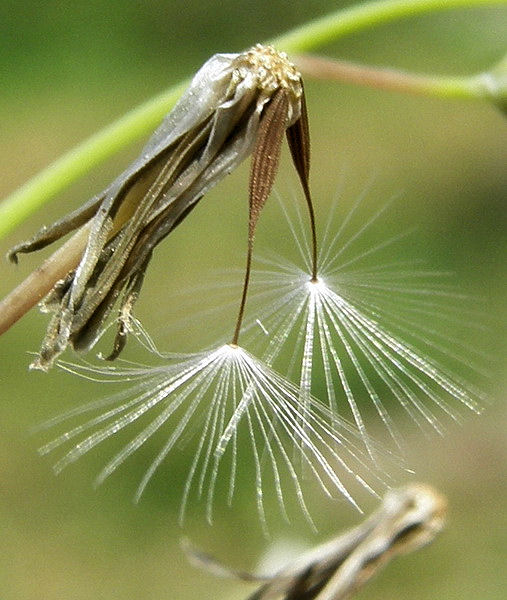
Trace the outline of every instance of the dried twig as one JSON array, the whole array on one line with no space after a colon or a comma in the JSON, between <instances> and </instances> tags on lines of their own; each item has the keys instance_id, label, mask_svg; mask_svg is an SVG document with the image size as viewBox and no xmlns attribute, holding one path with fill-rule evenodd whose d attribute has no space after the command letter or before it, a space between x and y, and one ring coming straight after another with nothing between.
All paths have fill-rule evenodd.
<instances>
[{"instance_id":1,"label":"dried twig","mask_svg":"<svg viewBox=\"0 0 507 600\"><path fill-rule=\"evenodd\" d=\"M395 69L374 67L315 55L300 55L294 58L294 62L302 74L307 77L320 80L341 82L382 90L411 94L445 98L459 98L475 100L491 99L499 103L505 102L506 91L505 76L505 60L487 71L467 76L442 76L415 74Z\"/></svg>"},{"instance_id":2,"label":"dried twig","mask_svg":"<svg viewBox=\"0 0 507 600\"><path fill-rule=\"evenodd\" d=\"M56 251L0 302L0 335L6 331L49 293L56 282L64 277L77 266L85 248L90 227L90 223L81 228L78 232Z\"/></svg>"}]
</instances>

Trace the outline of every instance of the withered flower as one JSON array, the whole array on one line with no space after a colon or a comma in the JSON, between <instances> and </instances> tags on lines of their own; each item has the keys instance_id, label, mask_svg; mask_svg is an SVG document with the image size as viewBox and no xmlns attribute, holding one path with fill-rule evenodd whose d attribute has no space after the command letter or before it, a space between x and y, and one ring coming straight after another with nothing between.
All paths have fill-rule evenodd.
<instances>
[{"instance_id":1,"label":"withered flower","mask_svg":"<svg viewBox=\"0 0 507 600\"><path fill-rule=\"evenodd\" d=\"M116 358L125 345L133 306L139 294L146 269L154 249L190 212L205 193L243 161L246 156L253 152L250 185L249 253L244 295L234 342L239 332L246 293L254 232L262 208L270 192L277 169L284 131L304 190L314 231L313 213L308 189L309 145L307 117L301 76L285 55L270 47L257 45L242 54L218 54L209 59L197 73L187 90L148 142L137 159L110 185L81 208L48 227L44 227L31 239L14 247L8 255L16 263L18 254L40 249L79 227L89 226L86 247L77 267L55 285L43 303L43 310L53 313L38 357L31 367L47 370L68 344L80 352L91 349L104 331L105 321L120 297L117 333L110 359Z\"/></svg>"}]
</instances>

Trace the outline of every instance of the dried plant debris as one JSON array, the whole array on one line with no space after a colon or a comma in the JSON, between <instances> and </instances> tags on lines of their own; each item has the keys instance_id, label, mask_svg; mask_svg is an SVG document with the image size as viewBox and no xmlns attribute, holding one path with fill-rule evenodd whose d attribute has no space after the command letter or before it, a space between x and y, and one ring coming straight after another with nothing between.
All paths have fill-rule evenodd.
<instances>
[{"instance_id":1,"label":"dried plant debris","mask_svg":"<svg viewBox=\"0 0 507 600\"><path fill-rule=\"evenodd\" d=\"M375 575L395 557L418 549L432 541L445 525L446 499L428 485L413 484L387 493L379 509L358 526L331 540L307 552L272 576L259 576L230 569L209 555L194 549L186 541L183 546L191 562L217 576L238 578L245 581L263 582L262 586L250 596L247 600L344 600L349 598L362 586Z\"/></svg>"},{"instance_id":2,"label":"dried plant debris","mask_svg":"<svg viewBox=\"0 0 507 600\"><path fill-rule=\"evenodd\" d=\"M285 55L270 47L257 45L242 54L218 54L209 59L197 73L186 92L150 139L138 158L110 185L81 208L48 227L44 227L31 239L14 247L8 256L15 263L19 254L41 249L79 227L88 226L90 230L85 250L77 268L57 283L43 303L43 309L53 313L39 356L31 367L47 370L69 343L76 350L89 351L104 332L105 323L115 304L119 301L118 329L110 359L114 359L124 347L129 329L132 308L139 294L146 269L154 249L190 212L205 193L253 152L250 188L250 218L249 237L251 241L260 212L270 191L277 168L283 133L286 132L293 159L308 200L309 141L306 111L301 77Z\"/></svg>"}]
</instances>

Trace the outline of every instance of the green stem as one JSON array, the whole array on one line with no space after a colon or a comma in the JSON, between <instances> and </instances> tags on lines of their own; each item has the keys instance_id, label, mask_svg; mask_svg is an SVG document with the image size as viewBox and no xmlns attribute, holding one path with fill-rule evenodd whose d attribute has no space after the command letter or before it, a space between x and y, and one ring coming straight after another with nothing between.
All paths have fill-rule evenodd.
<instances>
[{"instance_id":1,"label":"green stem","mask_svg":"<svg viewBox=\"0 0 507 600\"><path fill-rule=\"evenodd\" d=\"M483 6L496 4L507 5L507 0L379 0L358 5L347 9L343 9L304 25L274 39L271 43L278 48L290 53L303 53L331 42L342 36L405 17L412 17L423 13L434 12L454 8Z\"/></svg>"},{"instance_id":2,"label":"green stem","mask_svg":"<svg viewBox=\"0 0 507 600\"><path fill-rule=\"evenodd\" d=\"M170 88L131 111L59 158L4 200L0 206L0 238L3 237L54 196L119 150L141 137L160 122L166 113L175 103L188 84L186 81Z\"/></svg>"},{"instance_id":3,"label":"green stem","mask_svg":"<svg viewBox=\"0 0 507 600\"><path fill-rule=\"evenodd\" d=\"M33 178L0 204L0 239L7 234L50 199L69 185L122 148L150 132L172 107L187 85L187 80L169 89L130 112L67 153ZM459 7L469 7L498 4L507 5L507 0L381 0L338 11L320 19L315 20L271 41L277 48L292 53L302 53L323 45L347 34L407 16L414 16L422 13Z\"/></svg>"}]
</instances>

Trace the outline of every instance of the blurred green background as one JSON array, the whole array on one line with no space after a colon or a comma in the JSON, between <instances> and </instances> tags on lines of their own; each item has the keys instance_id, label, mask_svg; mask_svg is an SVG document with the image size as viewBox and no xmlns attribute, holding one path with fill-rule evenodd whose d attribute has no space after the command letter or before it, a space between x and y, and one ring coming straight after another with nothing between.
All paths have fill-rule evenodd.
<instances>
[{"instance_id":1,"label":"blurred green background","mask_svg":"<svg viewBox=\"0 0 507 600\"><path fill-rule=\"evenodd\" d=\"M356 598L471 599L504 599L506 547L505 473L506 453L502 321L505 315L505 211L507 123L494 107L482 102L448 101L373 91L332 83L306 82L313 145L312 178L318 214L326 214L341 183L340 203L346 209L370 181L369 205L372 212L394 194L402 195L382 221L385 235L417 225L416 242L404 242L407 253L425 259L434 268L454 271L461 289L482 299L472 303L486 329L462 329L470 346L483 348L489 357L485 362L491 377L485 388L492 401L483 417L471 417L443 439L412 438L408 457L420 480L433 484L450 498L449 527L433 546L396 562ZM5 600L70 600L126 598L150 599L245 598L250 588L245 584L219 580L188 565L178 547L182 533L235 567L254 569L270 546L284 543L294 550L305 548L358 521L359 516L342 502L320 504L317 517L321 531L315 536L298 516L290 526L273 522L272 540L263 539L251 497L241 495L230 510L219 504L214 527L207 526L201 512L191 513L183 531L177 524L177 511L189 458L183 451L154 481L137 507L130 500L149 455L141 453L97 491L90 484L111 447L97 450L57 478L51 472L50 461L37 456L40 438L29 434L31 428L58 412L105 392L56 370L48 374L27 372L28 352L37 350L47 318L33 311L1 338L0 532L0 599ZM4 2L0 3L0 49L2 72L0 157L1 163L0 196L4 197L55 158L132 107L193 72L214 52L235 52L349 3L326 0L225 0L219 3L204 0L127 2ZM175 326L185 312L178 289L198 284L213 267L242 266L245 241L248 169L246 164L210 193L181 228L162 244L152 262L136 313L164 350L201 350L200 325L188 329ZM452 11L405 20L352 36L323 49L320 53L372 64L440 74L469 74L488 68L503 56L507 31L507 10L498 7ZM141 145L124 151L61 195L1 243L0 253L101 189L133 158ZM0 285L4 295L38 264L41 255L22 257L19 267L2 264ZM277 213L269 207L261 222L258 241L277 248ZM289 201L298 183L286 159L276 188ZM236 315L223 315L205 328L222 333ZM366 511L376 506L370 498L360 498Z\"/></svg>"}]
</instances>

